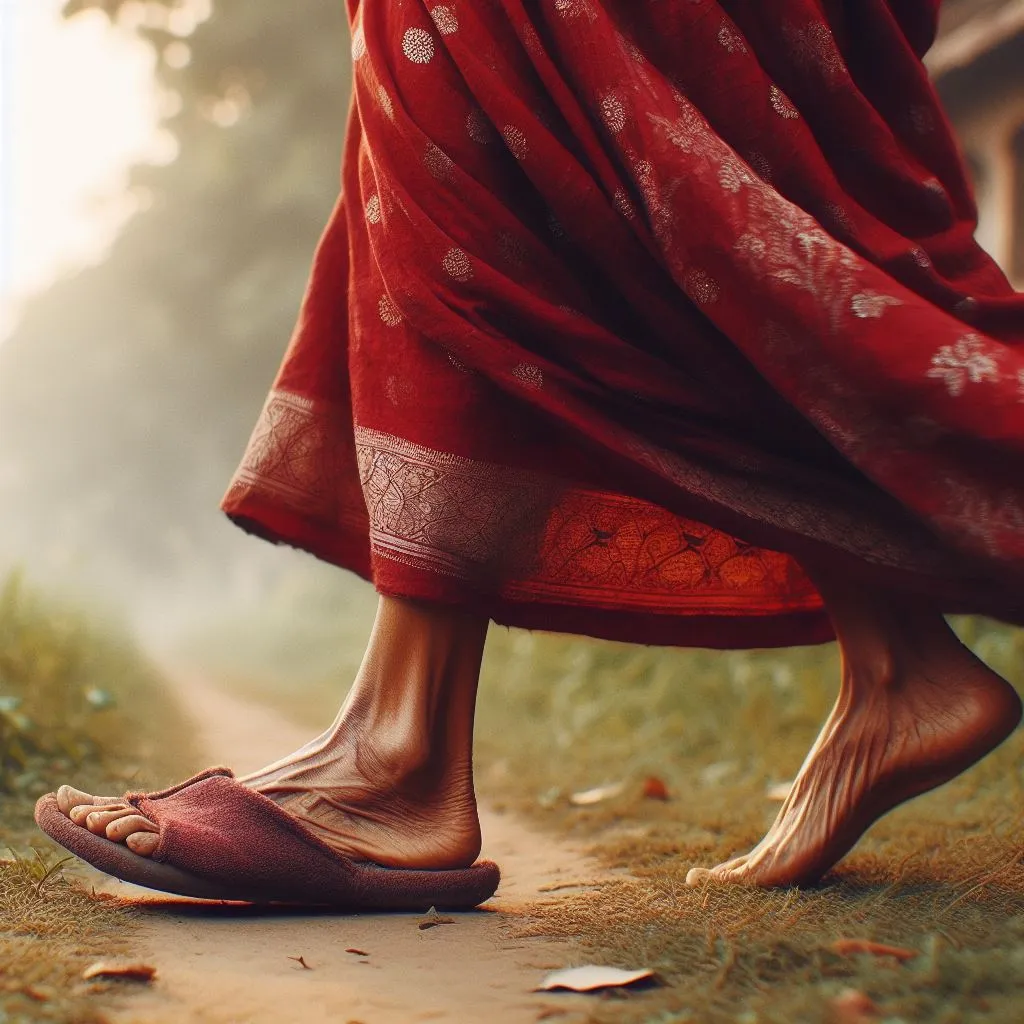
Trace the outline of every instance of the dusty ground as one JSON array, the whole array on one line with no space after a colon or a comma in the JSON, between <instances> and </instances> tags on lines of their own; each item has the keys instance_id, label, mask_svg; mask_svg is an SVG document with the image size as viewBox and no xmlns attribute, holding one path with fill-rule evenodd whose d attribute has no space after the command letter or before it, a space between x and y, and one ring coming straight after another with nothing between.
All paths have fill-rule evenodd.
<instances>
[{"instance_id":1,"label":"dusty ground","mask_svg":"<svg viewBox=\"0 0 1024 1024\"><path fill-rule=\"evenodd\" d=\"M421 915L317 915L174 899L108 879L101 886L141 909L142 925L132 942L140 957L157 967L157 979L148 991L129 997L112 1018L120 1024L304 1022L355 1022L377 1024L446 1021L516 1024L548 1017L567 1022L585 1018L595 997L531 994L547 970L576 963L574 943L515 936L526 922L530 901L560 899L550 887L595 879L601 872L574 847L533 831L511 815L484 810L485 855L503 866L503 886L484 912L456 916L456 923L420 930ZM178 672L176 678L182 700L195 716L198 744L210 763L225 763L242 773L277 757L308 740L308 733L272 711L216 690L202 680ZM289 958L302 956L310 970Z\"/></svg>"}]
</instances>

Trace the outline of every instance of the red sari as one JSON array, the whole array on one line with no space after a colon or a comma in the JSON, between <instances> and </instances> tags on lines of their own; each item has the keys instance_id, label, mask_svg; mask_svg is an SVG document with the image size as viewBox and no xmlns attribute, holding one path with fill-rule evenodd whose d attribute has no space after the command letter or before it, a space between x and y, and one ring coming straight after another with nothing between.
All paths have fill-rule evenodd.
<instances>
[{"instance_id":1,"label":"red sari","mask_svg":"<svg viewBox=\"0 0 1024 1024\"><path fill-rule=\"evenodd\" d=\"M642 642L715 647L783 646L831 639L821 599L798 565L805 558L853 577L934 598L947 612L977 612L1024 624L1024 301L973 239L976 211L957 147L920 58L934 37L938 0L461 0L348 0L355 76L339 202L319 246L295 335L223 507L240 526L371 578L381 593L471 606L503 623Z\"/></svg>"}]
</instances>

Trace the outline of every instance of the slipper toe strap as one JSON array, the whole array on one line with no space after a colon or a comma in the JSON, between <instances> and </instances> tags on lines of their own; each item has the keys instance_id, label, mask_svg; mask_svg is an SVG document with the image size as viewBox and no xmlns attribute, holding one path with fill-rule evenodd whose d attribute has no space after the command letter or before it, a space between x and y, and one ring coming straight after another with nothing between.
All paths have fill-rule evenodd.
<instances>
[{"instance_id":1,"label":"slipper toe strap","mask_svg":"<svg viewBox=\"0 0 1024 1024\"><path fill-rule=\"evenodd\" d=\"M270 800L228 777L215 775L163 797L140 797L135 803L139 811L159 827L159 842L152 859L207 877L229 882L271 886L301 894L320 884L332 889L350 873L352 868Z\"/></svg>"}]
</instances>

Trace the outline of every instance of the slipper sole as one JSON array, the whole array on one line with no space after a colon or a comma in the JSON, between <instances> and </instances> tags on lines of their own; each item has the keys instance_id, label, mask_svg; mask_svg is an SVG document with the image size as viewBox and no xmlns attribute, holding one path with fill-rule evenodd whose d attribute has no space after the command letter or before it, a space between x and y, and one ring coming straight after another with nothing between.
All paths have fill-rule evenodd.
<instances>
[{"instance_id":1,"label":"slipper sole","mask_svg":"<svg viewBox=\"0 0 1024 1024\"><path fill-rule=\"evenodd\" d=\"M334 907L340 910L353 911L386 909L411 911L472 909L493 896L501 877L497 865L486 861L469 868L452 871L410 870L384 867L367 862L353 861L335 854L345 870L338 872L338 886L328 899L319 899L296 890L294 879L282 879L280 887L257 886L222 882L135 854L125 846L94 834L71 820L60 811L55 792L41 796L35 807L35 820L40 829L63 848L107 874L144 887L173 894L213 900Z\"/></svg>"}]
</instances>

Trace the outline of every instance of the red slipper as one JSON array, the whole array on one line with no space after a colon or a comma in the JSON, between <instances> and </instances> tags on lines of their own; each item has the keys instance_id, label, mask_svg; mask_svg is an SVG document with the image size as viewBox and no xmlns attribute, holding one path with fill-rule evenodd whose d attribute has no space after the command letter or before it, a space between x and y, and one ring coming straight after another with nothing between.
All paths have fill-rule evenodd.
<instances>
[{"instance_id":1,"label":"red slipper","mask_svg":"<svg viewBox=\"0 0 1024 1024\"><path fill-rule=\"evenodd\" d=\"M159 827L159 843L153 857L140 857L124 845L93 834L61 813L54 792L43 796L36 804L35 819L40 828L60 845L107 874L146 887L186 896L220 900L329 906L352 911L374 909L470 909L494 895L500 877L497 865L486 861L462 870L414 870L390 868L350 858L333 850L270 799L238 783L229 769L215 767L166 790L148 794L130 793L124 798Z\"/></svg>"}]
</instances>

